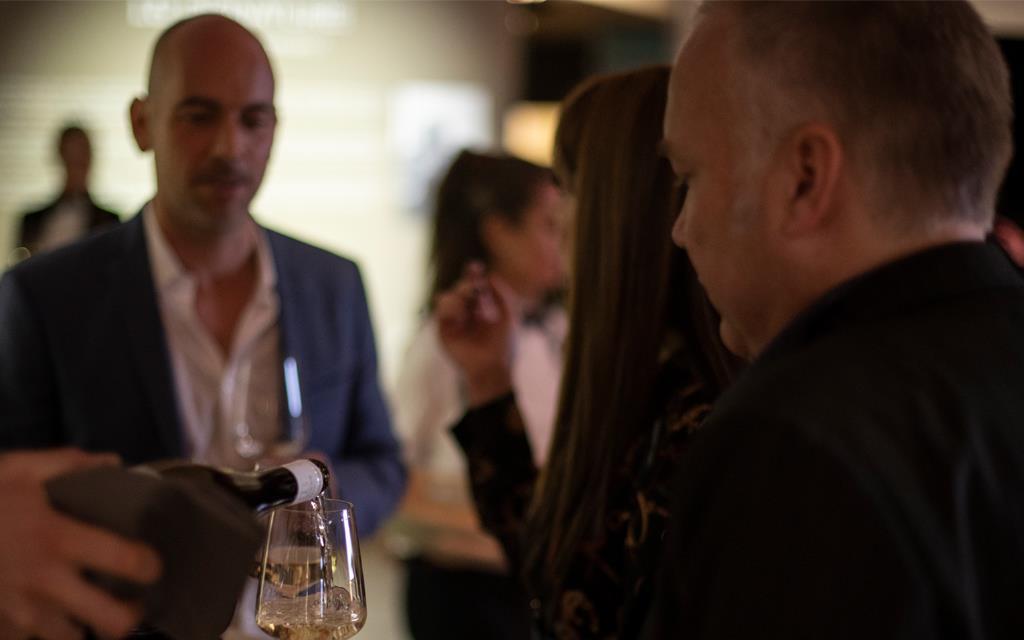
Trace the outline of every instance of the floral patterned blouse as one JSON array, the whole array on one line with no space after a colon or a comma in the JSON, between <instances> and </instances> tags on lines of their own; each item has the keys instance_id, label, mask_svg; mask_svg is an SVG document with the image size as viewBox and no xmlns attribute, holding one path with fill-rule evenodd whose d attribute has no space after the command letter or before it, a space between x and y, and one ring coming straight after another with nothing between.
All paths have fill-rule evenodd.
<instances>
[{"instance_id":1,"label":"floral patterned blouse","mask_svg":"<svg viewBox=\"0 0 1024 640\"><path fill-rule=\"evenodd\" d=\"M711 409L712 395L692 369L677 358L667 362L658 378L656 397L662 409L650 429L638 430L610 487L603 535L582 545L572 560L556 602L541 603L537 594L545 593L540 584L526 584L540 637L567 640L582 638L636 638L641 631L652 597L652 586L669 520L669 483L691 435ZM474 501L485 528L500 540L514 569L519 559L523 521L539 471L533 464L522 421L512 393L467 413L452 429L467 458ZM540 613L544 610L555 612L549 620Z\"/></svg>"}]
</instances>

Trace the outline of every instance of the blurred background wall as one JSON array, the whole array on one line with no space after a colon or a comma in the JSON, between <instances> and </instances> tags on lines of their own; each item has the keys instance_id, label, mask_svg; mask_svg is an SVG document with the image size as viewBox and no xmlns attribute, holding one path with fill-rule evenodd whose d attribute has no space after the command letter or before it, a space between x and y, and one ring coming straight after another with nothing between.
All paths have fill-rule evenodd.
<instances>
[{"instance_id":1,"label":"blurred background wall","mask_svg":"<svg viewBox=\"0 0 1024 640\"><path fill-rule=\"evenodd\" d=\"M263 38L277 69L279 125L271 166L252 210L261 223L354 258L361 264L370 295L385 383L391 382L422 305L431 185L453 152L461 146L504 148L537 161L546 162L559 99L586 74L669 61L695 5L681 0L552 0L545 2L398 0L40 0L0 2L0 270L12 252L19 215L54 198L61 184L53 137L63 124L75 121L91 132L94 146L92 193L97 202L128 217L135 214L153 192L152 160L134 147L127 121L128 101L143 90L150 46L159 32L180 17L214 10L236 17ZM386 553L370 545L366 561L371 614L361 638L401 638L400 575ZM1016 76L1024 75L1024 2L977 1L977 5L1002 42ZM1014 163L1004 196L1004 212L1022 220L1021 163ZM1018 102L1024 98L1017 81Z\"/></svg>"}]
</instances>

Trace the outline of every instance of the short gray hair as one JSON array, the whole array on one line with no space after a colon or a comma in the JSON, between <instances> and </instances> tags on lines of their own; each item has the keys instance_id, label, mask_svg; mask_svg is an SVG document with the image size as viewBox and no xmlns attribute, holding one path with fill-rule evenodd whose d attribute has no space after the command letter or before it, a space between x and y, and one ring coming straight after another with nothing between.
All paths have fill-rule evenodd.
<instances>
[{"instance_id":1,"label":"short gray hair","mask_svg":"<svg viewBox=\"0 0 1024 640\"><path fill-rule=\"evenodd\" d=\"M821 119L833 125L875 198L898 209L905 219L892 221L907 227L954 219L990 224L999 185L1012 153L1012 103L1007 69L997 44L974 9L966 2L915 2L706 2L700 11L706 15L728 9L739 27L732 40L739 63L736 109L746 118L745 143L765 153L764 142L776 143L787 130L811 119Z\"/></svg>"}]
</instances>

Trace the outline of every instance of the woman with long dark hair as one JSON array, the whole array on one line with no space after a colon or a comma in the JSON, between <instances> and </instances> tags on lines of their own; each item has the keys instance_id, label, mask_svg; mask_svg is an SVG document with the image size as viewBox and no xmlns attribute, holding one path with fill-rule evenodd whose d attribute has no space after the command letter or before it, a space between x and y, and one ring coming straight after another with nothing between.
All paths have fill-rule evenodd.
<instances>
[{"instance_id":1,"label":"woman with long dark hair","mask_svg":"<svg viewBox=\"0 0 1024 640\"><path fill-rule=\"evenodd\" d=\"M556 638L635 638L649 606L651 577L661 552L661 538L669 522L667 483L691 436L729 380L734 363L719 342L714 315L683 252L671 245L670 230L683 198L666 160L657 154L670 68L659 66L587 81L566 99L556 135L555 172L576 203L569 294L570 329L556 425L549 457L542 472L533 464L508 379L508 326L499 277L477 268L468 270L461 281L438 299L437 314L445 347L465 374L471 409L454 430L467 456L476 504L484 525L501 540L510 559L524 577L541 636Z\"/></svg>"}]
</instances>

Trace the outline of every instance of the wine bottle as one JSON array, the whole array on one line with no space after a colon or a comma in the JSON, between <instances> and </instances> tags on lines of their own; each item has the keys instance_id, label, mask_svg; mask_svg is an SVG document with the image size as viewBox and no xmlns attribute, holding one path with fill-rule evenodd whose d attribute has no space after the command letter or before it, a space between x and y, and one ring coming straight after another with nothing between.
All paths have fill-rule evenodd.
<instances>
[{"instance_id":1,"label":"wine bottle","mask_svg":"<svg viewBox=\"0 0 1024 640\"><path fill-rule=\"evenodd\" d=\"M329 470L323 462L311 459L301 459L281 466L257 472L243 472L185 462L167 462L146 464L136 469L144 472L155 473L164 477L199 483L213 483L240 499L255 513L260 513L274 508L313 500L326 492L329 485Z\"/></svg>"}]
</instances>

